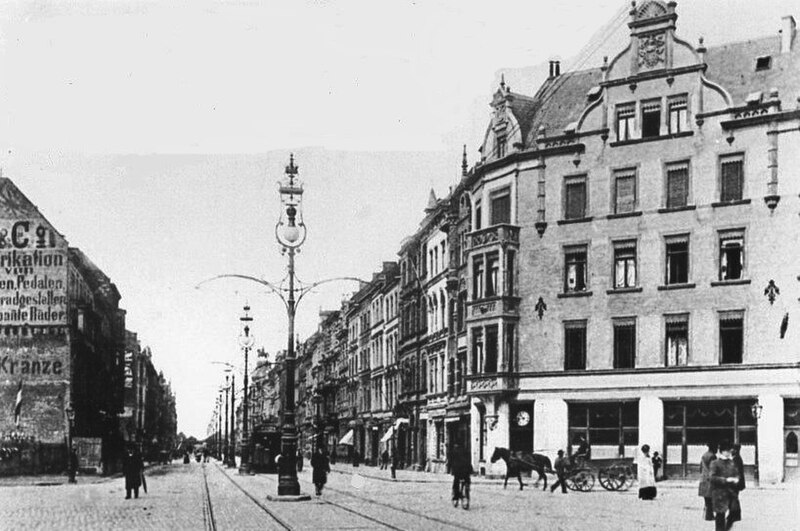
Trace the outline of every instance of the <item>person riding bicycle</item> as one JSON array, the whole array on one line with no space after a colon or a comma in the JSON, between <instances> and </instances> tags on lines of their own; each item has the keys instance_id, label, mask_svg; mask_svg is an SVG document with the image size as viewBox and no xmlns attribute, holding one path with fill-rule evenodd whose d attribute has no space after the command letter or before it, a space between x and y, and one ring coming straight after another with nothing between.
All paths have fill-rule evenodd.
<instances>
[{"instance_id":1,"label":"person riding bicycle","mask_svg":"<svg viewBox=\"0 0 800 531\"><path fill-rule=\"evenodd\" d=\"M456 443L453 447L448 458L448 463L450 468L450 472L453 476L452 491L452 499L456 500L460 498L460 482L464 481L468 486L470 482L470 477L473 471L469 456L465 450L460 444Z\"/></svg>"}]
</instances>

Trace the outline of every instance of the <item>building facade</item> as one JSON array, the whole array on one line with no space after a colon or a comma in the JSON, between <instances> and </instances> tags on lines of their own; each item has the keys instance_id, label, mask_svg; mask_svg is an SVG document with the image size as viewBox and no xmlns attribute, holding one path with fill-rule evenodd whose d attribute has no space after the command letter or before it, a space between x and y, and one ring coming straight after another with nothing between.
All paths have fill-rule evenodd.
<instances>
[{"instance_id":1,"label":"building facade","mask_svg":"<svg viewBox=\"0 0 800 531\"><path fill-rule=\"evenodd\" d=\"M552 456L586 438L597 461L632 459L644 443L663 454L668 477L693 475L706 443L728 439L741 445L747 473L769 483L797 477L800 428L800 352L794 339L800 293L797 216L800 211L800 183L790 175L800 161L800 63L794 18L783 17L779 35L730 44L688 43L680 38L676 3L651 0L634 4L629 14L629 44L594 68L561 73L557 60L550 63L550 75L534 95L519 94L502 80L490 103L492 112L478 163L469 168L464 154L462 177L441 200L432 193L418 230L400 244L396 282L376 276L343 304L336 325L342 340L323 347L320 392L326 393L325 410L338 417L339 452L353 448L371 462L387 443L401 466L445 472L447 453L456 442L468 448L478 473L504 474L504 464L489 460L495 447Z\"/></svg>"}]
</instances>

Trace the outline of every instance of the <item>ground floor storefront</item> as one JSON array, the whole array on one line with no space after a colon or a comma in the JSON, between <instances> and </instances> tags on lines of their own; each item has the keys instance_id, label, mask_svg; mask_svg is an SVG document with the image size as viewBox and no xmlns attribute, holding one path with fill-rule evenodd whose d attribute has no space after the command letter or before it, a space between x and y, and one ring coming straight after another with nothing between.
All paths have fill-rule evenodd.
<instances>
[{"instance_id":1,"label":"ground floor storefront","mask_svg":"<svg viewBox=\"0 0 800 531\"><path fill-rule=\"evenodd\" d=\"M471 422L473 466L482 474L505 474L503 462L490 463L495 448L544 454L554 460L559 449L571 454L584 439L591 447L591 460L599 465L616 461L633 461L642 445L646 444L663 458L664 466L661 473L670 478L689 479L699 476L699 461L708 444L725 440L739 445L747 476L767 484L799 478L798 441L800 437L800 384L797 370L762 369L715 371L706 369L695 373L637 375L595 374L579 377L544 376L528 381L520 378L519 391L514 393L477 395L472 397Z\"/></svg>"}]
</instances>

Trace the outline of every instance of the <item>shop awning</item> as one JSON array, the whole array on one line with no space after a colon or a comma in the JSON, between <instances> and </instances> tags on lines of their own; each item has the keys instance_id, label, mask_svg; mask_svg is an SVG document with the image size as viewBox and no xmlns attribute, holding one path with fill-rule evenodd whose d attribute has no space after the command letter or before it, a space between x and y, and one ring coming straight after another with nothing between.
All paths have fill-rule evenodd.
<instances>
[{"instance_id":1,"label":"shop awning","mask_svg":"<svg viewBox=\"0 0 800 531\"><path fill-rule=\"evenodd\" d=\"M393 436L394 432L394 426L390 426L389 428L380 440L381 443L384 443L388 441Z\"/></svg>"},{"instance_id":2,"label":"shop awning","mask_svg":"<svg viewBox=\"0 0 800 531\"><path fill-rule=\"evenodd\" d=\"M409 424L409 419L407 418L397 418L395 422L394 427L395 429L399 429L402 424Z\"/></svg>"},{"instance_id":3,"label":"shop awning","mask_svg":"<svg viewBox=\"0 0 800 531\"><path fill-rule=\"evenodd\" d=\"M340 445L353 445L353 441L354 437L353 431L352 429L347 432L347 433L339 442Z\"/></svg>"}]
</instances>

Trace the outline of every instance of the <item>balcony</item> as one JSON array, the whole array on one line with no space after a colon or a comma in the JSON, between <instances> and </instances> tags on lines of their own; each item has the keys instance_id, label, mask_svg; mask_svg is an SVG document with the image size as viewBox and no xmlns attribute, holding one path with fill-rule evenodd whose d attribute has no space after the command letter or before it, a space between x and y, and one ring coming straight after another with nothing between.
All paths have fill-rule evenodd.
<instances>
[{"instance_id":1,"label":"balcony","mask_svg":"<svg viewBox=\"0 0 800 531\"><path fill-rule=\"evenodd\" d=\"M506 374L488 374L486 375L473 375L467 377L467 393L470 395L482 395L499 394L517 391L517 377Z\"/></svg>"},{"instance_id":2,"label":"balcony","mask_svg":"<svg viewBox=\"0 0 800 531\"><path fill-rule=\"evenodd\" d=\"M469 247L470 251L489 246L506 246L510 245L514 247L519 247L519 227L514 225L503 224L492 226L469 233Z\"/></svg>"},{"instance_id":3,"label":"balcony","mask_svg":"<svg viewBox=\"0 0 800 531\"><path fill-rule=\"evenodd\" d=\"M483 319L501 317L507 317L518 318L519 314L519 310L520 298L513 296L496 296L468 302L467 322L479 319Z\"/></svg>"}]
</instances>

